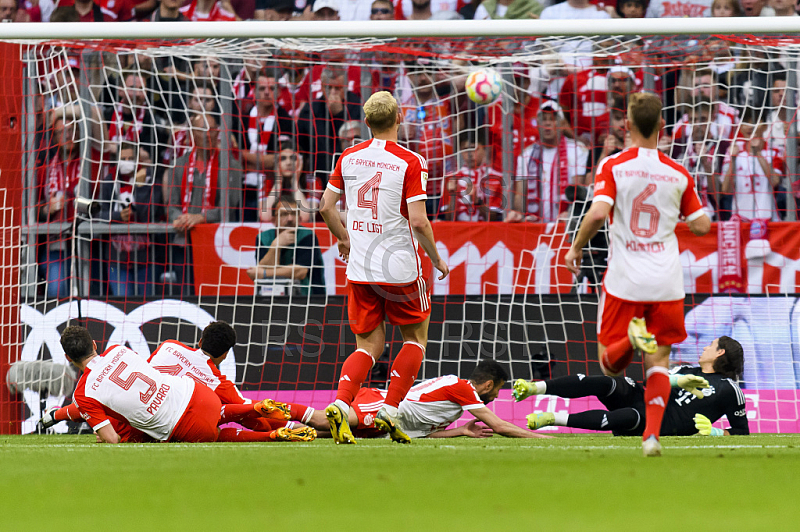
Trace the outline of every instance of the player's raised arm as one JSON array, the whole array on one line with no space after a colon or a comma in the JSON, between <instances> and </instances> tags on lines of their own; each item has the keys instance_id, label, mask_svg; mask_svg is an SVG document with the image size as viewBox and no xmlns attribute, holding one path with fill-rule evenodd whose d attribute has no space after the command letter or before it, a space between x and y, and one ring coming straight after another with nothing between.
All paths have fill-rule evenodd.
<instances>
[{"instance_id":1,"label":"player's raised arm","mask_svg":"<svg viewBox=\"0 0 800 532\"><path fill-rule=\"evenodd\" d=\"M416 201L408 204L409 222L416 236L426 253L430 258L434 266L442 274L437 278L440 280L444 279L449 273L449 269L447 265L441 258L435 245L435 241L433 231L430 222L427 217L425 201Z\"/></svg>"}]
</instances>

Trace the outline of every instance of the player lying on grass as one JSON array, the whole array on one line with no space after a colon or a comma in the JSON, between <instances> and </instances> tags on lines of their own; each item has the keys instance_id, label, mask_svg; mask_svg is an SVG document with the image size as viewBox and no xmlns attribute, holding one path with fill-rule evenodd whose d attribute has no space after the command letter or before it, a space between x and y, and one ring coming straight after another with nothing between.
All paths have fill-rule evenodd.
<instances>
[{"instance_id":1,"label":"player lying on grass","mask_svg":"<svg viewBox=\"0 0 800 532\"><path fill-rule=\"evenodd\" d=\"M461 379L454 375L447 375L424 381L412 387L399 405L397 419L401 430L411 438L433 438L467 436L472 437L487 437L494 433L509 437L524 438L547 437L529 431L501 419L485 406L497 398L500 389L509 378L501 365L491 360L482 360L477 366L468 379ZM375 415L383 407L388 391L374 388L361 388L350 406L348 420L355 436L367 438L383 437L385 432L375 426ZM462 426L451 429L446 428L460 418L465 410L477 418ZM315 414L309 424L321 431L327 428L325 417ZM476 425L477 421L483 422L486 426Z\"/></svg>"},{"instance_id":2,"label":"player lying on grass","mask_svg":"<svg viewBox=\"0 0 800 532\"><path fill-rule=\"evenodd\" d=\"M100 355L87 329L77 326L68 326L61 337L61 344L67 358L83 372L72 398L82 417L92 428L100 441L111 443L141 440L195 442L226 441L234 442L257 441L310 441L317 435L309 426L298 429L281 428L270 433L245 431L229 428L219 430L218 425L233 422L237 422L263 415L251 405L247 404L222 406L219 397L208 387L190 378L159 373L135 352L123 346L114 345ZM124 438L117 429L123 432Z\"/></svg>"},{"instance_id":3,"label":"player lying on grass","mask_svg":"<svg viewBox=\"0 0 800 532\"><path fill-rule=\"evenodd\" d=\"M225 321L217 321L209 324L203 331L197 350L175 340L168 340L162 343L148 359L148 363L162 373L177 376L186 376L211 388L224 404L252 404L251 400L244 398L236 386L221 373L219 368L236 342L236 331ZM270 432L282 427L295 428L295 424L290 419L306 423L315 410L302 405L288 404L267 399L253 405L255 411L250 418L243 419L240 424L251 430ZM47 409L41 420L42 428L48 428L63 420L80 421L80 416L77 406L73 403L64 407Z\"/></svg>"},{"instance_id":4,"label":"player lying on grass","mask_svg":"<svg viewBox=\"0 0 800 532\"><path fill-rule=\"evenodd\" d=\"M661 426L661 434L681 436L698 434L718 436L727 435L748 435L749 430L745 406L745 397L735 380L741 376L744 364L743 351L740 343L727 336L721 336L704 349L697 366L680 366L673 369L670 378L673 386ZM569 398L595 396L609 410L594 410L573 414L547 412L529 414L528 425L532 430L552 425L602 431L611 430L614 435L641 436L645 425L645 391L643 386L627 377L593 376L577 375L537 382L517 380L514 385L514 397L518 402L531 395L546 394ZM723 430L711 425L725 415L731 427ZM705 379L707 383L698 383L699 378Z\"/></svg>"}]
</instances>

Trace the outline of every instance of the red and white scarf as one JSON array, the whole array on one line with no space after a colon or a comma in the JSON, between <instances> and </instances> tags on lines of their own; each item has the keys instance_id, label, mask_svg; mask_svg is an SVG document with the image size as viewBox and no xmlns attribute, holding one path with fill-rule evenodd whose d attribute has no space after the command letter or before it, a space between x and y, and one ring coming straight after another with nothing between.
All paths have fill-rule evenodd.
<instances>
[{"instance_id":1,"label":"red and white scarf","mask_svg":"<svg viewBox=\"0 0 800 532\"><path fill-rule=\"evenodd\" d=\"M180 12L190 21L232 21L236 20L236 15L224 8L219 1L216 1L208 13L204 13L197 10L198 0L192 0L190 3L180 8Z\"/></svg>"},{"instance_id":2,"label":"red and white scarf","mask_svg":"<svg viewBox=\"0 0 800 532\"><path fill-rule=\"evenodd\" d=\"M187 163L184 168L184 177L182 185L182 212L187 215L188 209L191 204L192 192L194 184L195 171L205 175L205 185L203 193L203 199L201 212L204 214L210 209L214 207L216 195L218 175L218 150L213 150L206 161L206 167L204 170L199 167L199 162L197 159L197 153L198 149L194 148L190 154Z\"/></svg>"},{"instance_id":3,"label":"red and white scarf","mask_svg":"<svg viewBox=\"0 0 800 532\"><path fill-rule=\"evenodd\" d=\"M65 165L60 152L58 150L48 165L48 192L50 197L59 193L63 194L65 199L75 197L75 190L78 185L81 176L80 167L81 158L75 158L69 161Z\"/></svg>"},{"instance_id":4,"label":"red and white scarf","mask_svg":"<svg viewBox=\"0 0 800 532\"><path fill-rule=\"evenodd\" d=\"M550 187L550 203L551 211L548 216L544 202L544 188L545 184L542 178L543 162L543 148L541 144L535 144L528 161L527 174L528 183L527 192L527 214L536 216L541 221L547 216L549 221L554 221L560 212L566 208L566 202L562 200L569 182L569 163L567 143L567 138L562 136L558 143L556 158L551 166L549 183L546 185Z\"/></svg>"},{"instance_id":5,"label":"red and white scarf","mask_svg":"<svg viewBox=\"0 0 800 532\"><path fill-rule=\"evenodd\" d=\"M129 141L135 143L139 143L139 134L142 132L145 115L145 108L136 109L133 118L133 123L123 121L122 105L118 104L114 112L109 128L109 137L111 141L118 143L124 141Z\"/></svg>"}]
</instances>

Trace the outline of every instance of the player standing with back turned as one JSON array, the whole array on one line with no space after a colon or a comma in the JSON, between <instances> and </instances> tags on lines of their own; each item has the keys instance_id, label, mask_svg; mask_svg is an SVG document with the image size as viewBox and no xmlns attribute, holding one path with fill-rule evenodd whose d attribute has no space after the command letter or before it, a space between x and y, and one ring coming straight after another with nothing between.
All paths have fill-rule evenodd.
<instances>
[{"instance_id":1,"label":"player standing with back turned","mask_svg":"<svg viewBox=\"0 0 800 532\"><path fill-rule=\"evenodd\" d=\"M685 168L657 150L659 133L665 124L661 116L662 103L655 94L640 92L632 95L629 100L627 126L631 134L632 147L601 161L597 171L593 202L565 259L567 268L575 274L579 274L582 249L610 217L609 259L598 311L598 357L604 374L614 376L622 372L632 360L635 348L644 352L646 425L643 435L643 455L661 456L659 437L664 412L670 393L668 366L671 344L685 340L683 273L674 229L680 217L684 217L691 231L700 237L710 231L710 220L704 213L691 176Z\"/></svg>"},{"instance_id":2,"label":"player standing with back turned","mask_svg":"<svg viewBox=\"0 0 800 532\"><path fill-rule=\"evenodd\" d=\"M356 337L357 349L345 360L339 381L336 399L325 411L335 443L356 443L347 421L350 406L375 362L383 352L385 341L385 319L400 327L404 343L391 368L391 378L384 405L375 416L375 426L389 434L395 442L410 443L399 422L397 408L415 381L425 353L430 315L430 288L423 277L421 262L417 252L419 242L444 280L450 271L438 253L426 211L427 164L423 156L397 145L397 130L402 119L397 102L387 91L372 94L364 105L365 120L374 138L345 149L331 175L321 203L320 212L328 227L337 239L340 255L348 262L347 273L349 290L348 313L351 328ZM348 207L346 228L343 224L336 206L343 193Z\"/></svg>"}]
</instances>

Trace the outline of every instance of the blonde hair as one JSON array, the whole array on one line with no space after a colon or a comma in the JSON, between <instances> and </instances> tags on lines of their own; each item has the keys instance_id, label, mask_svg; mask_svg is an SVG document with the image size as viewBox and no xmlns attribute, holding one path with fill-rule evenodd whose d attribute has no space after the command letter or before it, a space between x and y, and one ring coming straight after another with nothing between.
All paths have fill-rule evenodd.
<instances>
[{"instance_id":1,"label":"blonde hair","mask_svg":"<svg viewBox=\"0 0 800 532\"><path fill-rule=\"evenodd\" d=\"M662 104L661 100L655 93L643 92L633 93L629 98L628 107L628 117L639 132L644 138L649 138L658 131L661 118Z\"/></svg>"},{"instance_id":2,"label":"blonde hair","mask_svg":"<svg viewBox=\"0 0 800 532\"><path fill-rule=\"evenodd\" d=\"M398 104L394 97L387 91L380 91L372 95L363 106L365 117L369 126L373 133L382 133L390 129L395 126L397 122Z\"/></svg>"}]
</instances>

